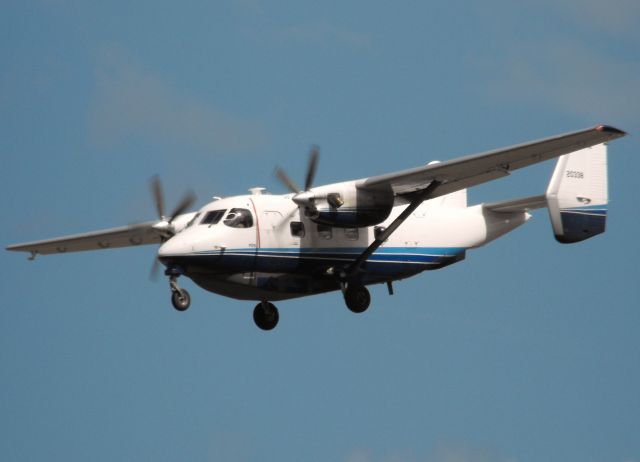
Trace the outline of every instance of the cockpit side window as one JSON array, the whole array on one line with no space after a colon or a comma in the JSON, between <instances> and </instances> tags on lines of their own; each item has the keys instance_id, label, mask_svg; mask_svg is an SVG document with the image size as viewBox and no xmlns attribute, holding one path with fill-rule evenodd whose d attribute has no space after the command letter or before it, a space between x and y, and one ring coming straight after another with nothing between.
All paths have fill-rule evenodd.
<instances>
[{"instance_id":1,"label":"cockpit side window","mask_svg":"<svg viewBox=\"0 0 640 462\"><path fill-rule=\"evenodd\" d=\"M237 228L249 228L253 226L253 220L251 212L247 209L241 208L232 208L224 220L224 224L230 227Z\"/></svg>"},{"instance_id":2,"label":"cockpit side window","mask_svg":"<svg viewBox=\"0 0 640 462\"><path fill-rule=\"evenodd\" d=\"M217 224L224 215L227 209L222 209L220 210L215 210L207 212L204 217L200 223L202 225L207 225L211 226L212 225Z\"/></svg>"}]
</instances>

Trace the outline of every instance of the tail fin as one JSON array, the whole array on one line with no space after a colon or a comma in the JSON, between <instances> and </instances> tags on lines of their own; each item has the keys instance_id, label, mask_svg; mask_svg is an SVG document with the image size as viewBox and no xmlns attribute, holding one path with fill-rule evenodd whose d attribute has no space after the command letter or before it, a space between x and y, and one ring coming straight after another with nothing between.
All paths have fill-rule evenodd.
<instances>
[{"instance_id":1,"label":"tail fin","mask_svg":"<svg viewBox=\"0 0 640 462\"><path fill-rule=\"evenodd\" d=\"M561 156L558 161L546 193L547 204L556 240L562 243L574 243L590 238L605 231L608 199L607 168L607 144L601 144Z\"/></svg>"}]
</instances>

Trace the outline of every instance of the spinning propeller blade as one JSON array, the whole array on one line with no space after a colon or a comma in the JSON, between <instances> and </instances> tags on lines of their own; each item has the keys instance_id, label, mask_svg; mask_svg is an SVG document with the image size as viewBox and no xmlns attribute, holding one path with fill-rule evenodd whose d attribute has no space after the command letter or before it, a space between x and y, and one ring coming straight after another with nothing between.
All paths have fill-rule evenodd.
<instances>
[{"instance_id":1,"label":"spinning propeller blade","mask_svg":"<svg viewBox=\"0 0 640 462\"><path fill-rule=\"evenodd\" d=\"M313 184L313 183L317 169L319 156L319 147L314 145L311 149L309 156L309 160L304 185L304 189L300 189L293 179L280 167L276 168L275 173L277 177L285 187L295 194L310 190Z\"/></svg>"},{"instance_id":2,"label":"spinning propeller blade","mask_svg":"<svg viewBox=\"0 0 640 462\"><path fill-rule=\"evenodd\" d=\"M275 172L277 177L291 192L296 193L300 192L300 190L296 183L288 176L284 170L278 167Z\"/></svg>"},{"instance_id":3,"label":"spinning propeller blade","mask_svg":"<svg viewBox=\"0 0 640 462\"><path fill-rule=\"evenodd\" d=\"M314 145L311 149L309 157L309 161L307 171L305 182L305 186L304 190L307 191L311 189L316 172L318 163L319 154L319 150L318 146Z\"/></svg>"},{"instance_id":4,"label":"spinning propeller blade","mask_svg":"<svg viewBox=\"0 0 640 462\"><path fill-rule=\"evenodd\" d=\"M165 204L162 183L158 176L153 176L150 181L150 186L155 205L159 220L155 227L163 233L163 240L167 239L175 235L176 231L172 223L178 216L182 214L194 204L197 199L195 195L192 191L188 191L177 205L169 216L165 216ZM158 277L158 273L160 268L160 261L155 257L148 277L152 281L156 281Z\"/></svg>"},{"instance_id":5,"label":"spinning propeller blade","mask_svg":"<svg viewBox=\"0 0 640 462\"><path fill-rule=\"evenodd\" d=\"M188 191L172 212L168 217L165 214L165 204L162 184L158 176L154 176L151 180L151 189L155 204L159 219L161 220L165 220L170 224L175 218L183 213L194 204L197 199L195 195L192 191Z\"/></svg>"},{"instance_id":6,"label":"spinning propeller blade","mask_svg":"<svg viewBox=\"0 0 640 462\"><path fill-rule=\"evenodd\" d=\"M175 218L183 213L193 205L197 199L195 195L192 191L188 191L176 207L170 216L167 222L171 223Z\"/></svg>"},{"instance_id":7,"label":"spinning propeller blade","mask_svg":"<svg viewBox=\"0 0 640 462\"><path fill-rule=\"evenodd\" d=\"M149 277L150 281L155 282L158 280L159 271L160 267L160 261L156 258L155 257L151 267Z\"/></svg>"},{"instance_id":8,"label":"spinning propeller blade","mask_svg":"<svg viewBox=\"0 0 640 462\"><path fill-rule=\"evenodd\" d=\"M164 208L165 210L164 201L164 197L161 182L157 175L152 177L150 181L151 190L159 219L161 220L165 217Z\"/></svg>"}]
</instances>

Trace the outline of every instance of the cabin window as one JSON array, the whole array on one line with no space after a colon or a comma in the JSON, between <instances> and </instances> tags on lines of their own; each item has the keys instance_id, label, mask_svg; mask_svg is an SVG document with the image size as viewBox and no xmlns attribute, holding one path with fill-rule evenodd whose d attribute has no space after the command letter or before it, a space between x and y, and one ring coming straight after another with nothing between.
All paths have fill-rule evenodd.
<instances>
[{"instance_id":1,"label":"cabin window","mask_svg":"<svg viewBox=\"0 0 640 462\"><path fill-rule=\"evenodd\" d=\"M303 222L293 221L290 224L290 228L291 234L292 236L301 238L305 236L305 230Z\"/></svg>"},{"instance_id":2,"label":"cabin window","mask_svg":"<svg viewBox=\"0 0 640 462\"><path fill-rule=\"evenodd\" d=\"M320 237L326 240L332 239L332 229L331 227L326 225L318 224L317 226L317 230Z\"/></svg>"},{"instance_id":3,"label":"cabin window","mask_svg":"<svg viewBox=\"0 0 640 462\"><path fill-rule=\"evenodd\" d=\"M202 225L207 225L211 226L212 225L217 224L224 215L227 209L223 209L221 210L215 210L207 212L204 217L200 223Z\"/></svg>"},{"instance_id":4,"label":"cabin window","mask_svg":"<svg viewBox=\"0 0 640 462\"><path fill-rule=\"evenodd\" d=\"M234 228L249 228L253 226L253 220L251 212L247 209L241 208L234 208L230 210L223 223L228 226Z\"/></svg>"},{"instance_id":5,"label":"cabin window","mask_svg":"<svg viewBox=\"0 0 640 462\"><path fill-rule=\"evenodd\" d=\"M344 228L344 234L346 239L356 241L359 237L359 233L358 228Z\"/></svg>"}]
</instances>

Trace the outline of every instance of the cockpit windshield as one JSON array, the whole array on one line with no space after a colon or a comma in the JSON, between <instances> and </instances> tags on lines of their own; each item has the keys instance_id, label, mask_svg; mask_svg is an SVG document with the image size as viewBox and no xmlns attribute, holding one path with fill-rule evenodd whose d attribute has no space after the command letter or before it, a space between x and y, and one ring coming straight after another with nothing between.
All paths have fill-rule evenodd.
<instances>
[{"instance_id":1,"label":"cockpit windshield","mask_svg":"<svg viewBox=\"0 0 640 462\"><path fill-rule=\"evenodd\" d=\"M209 225L209 226L217 224L224 215L227 209L222 209L220 210L215 210L207 212L200 223L202 225Z\"/></svg>"},{"instance_id":2,"label":"cockpit windshield","mask_svg":"<svg viewBox=\"0 0 640 462\"><path fill-rule=\"evenodd\" d=\"M224 220L224 224L230 227L237 228L249 228L253 226L253 220L251 212L247 209L241 208L234 208L229 211L229 213Z\"/></svg>"},{"instance_id":3,"label":"cockpit windshield","mask_svg":"<svg viewBox=\"0 0 640 462\"><path fill-rule=\"evenodd\" d=\"M187 224L186 226L187 228L191 226L197 221L200 216L200 213L196 213L193 217Z\"/></svg>"}]
</instances>

